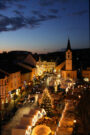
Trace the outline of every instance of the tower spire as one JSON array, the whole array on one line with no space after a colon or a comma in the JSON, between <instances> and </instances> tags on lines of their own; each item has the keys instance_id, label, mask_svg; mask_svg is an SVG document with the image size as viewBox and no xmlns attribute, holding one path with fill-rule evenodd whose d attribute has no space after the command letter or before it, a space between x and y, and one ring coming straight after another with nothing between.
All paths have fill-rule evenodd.
<instances>
[{"instance_id":1,"label":"tower spire","mask_svg":"<svg viewBox=\"0 0 90 135\"><path fill-rule=\"evenodd\" d=\"M67 49L67 50L71 50L71 48L70 39L68 37Z\"/></svg>"}]
</instances>

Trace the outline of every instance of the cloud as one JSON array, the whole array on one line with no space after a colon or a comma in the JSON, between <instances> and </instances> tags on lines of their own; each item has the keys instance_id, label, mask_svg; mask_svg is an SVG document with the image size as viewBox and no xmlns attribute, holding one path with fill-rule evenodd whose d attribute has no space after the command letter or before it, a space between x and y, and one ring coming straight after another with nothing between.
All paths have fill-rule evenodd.
<instances>
[{"instance_id":1,"label":"cloud","mask_svg":"<svg viewBox=\"0 0 90 135\"><path fill-rule=\"evenodd\" d=\"M0 2L0 10L4 10L7 9L6 3L5 5L3 2Z\"/></svg>"},{"instance_id":2,"label":"cloud","mask_svg":"<svg viewBox=\"0 0 90 135\"><path fill-rule=\"evenodd\" d=\"M23 28L36 28L36 27L41 25L42 22L54 19L58 18L57 17L56 15L49 15L51 14L47 15L39 14L38 16L34 16L30 17L27 18L22 15L23 16L21 16L19 11L13 11L19 15L14 17L9 17L2 15L0 15L0 32L7 31L13 31Z\"/></svg>"},{"instance_id":3,"label":"cloud","mask_svg":"<svg viewBox=\"0 0 90 135\"><path fill-rule=\"evenodd\" d=\"M55 15L48 15L48 19L56 19L58 17Z\"/></svg>"},{"instance_id":4,"label":"cloud","mask_svg":"<svg viewBox=\"0 0 90 135\"><path fill-rule=\"evenodd\" d=\"M48 17L45 15L39 14L39 19L40 21L44 21L48 20Z\"/></svg>"},{"instance_id":5,"label":"cloud","mask_svg":"<svg viewBox=\"0 0 90 135\"><path fill-rule=\"evenodd\" d=\"M17 10L12 11L17 15L23 16L21 15L24 13Z\"/></svg>"},{"instance_id":6,"label":"cloud","mask_svg":"<svg viewBox=\"0 0 90 135\"><path fill-rule=\"evenodd\" d=\"M89 10L81 10L83 11L74 12L71 14L69 15L74 16L81 16L89 12L87 11Z\"/></svg>"},{"instance_id":7,"label":"cloud","mask_svg":"<svg viewBox=\"0 0 90 135\"><path fill-rule=\"evenodd\" d=\"M58 13L58 10L56 9L50 9L50 12L56 14Z\"/></svg>"},{"instance_id":8,"label":"cloud","mask_svg":"<svg viewBox=\"0 0 90 135\"><path fill-rule=\"evenodd\" d=\"M17 17L11 17L11 18L1 15L0 16L0 32L5 31L11 31L19 29L23 27L25 27L26 24L25 23L24 17L19 17L21 16Z\"/></svg>"},{"instance_id":9,"label":"cloud","mask_svg":"<svg viewBox=\"0 0 90 135\"><path fill-rule=\"evenodd\" d=\"M58 2L66 3L70 1L71 0L55 0Z\"/></svg>"},{"instance_id":10,"label":"cloud","mask_svg":"<svg viewBox=\"0 0 90 135\"><path fill-rule=\"evenodd\" d=\"M35 27L40 25L40 20L33 16L33 17L28 18L26 19L27 21L27 25L31 28L35 28Z\"/></svg>"},{"instance_id":11,"label":"cloud","mask_svg":"<svg viewBox=\"0 0 90 135\"><path fill-rule=\"evenodd\" d=\"M4 9L8 8L9 4L10 6L15 5L17 4L17 7L20 9L22 9L26 7L22 4L19 3L22 2L26 1L26 0L0 0L0 10L4 10ZM30 1L28 0L27 0L27 2Z\"/></svg>"},{"instance_id":12,"label":"cloud","mask_svg":"<svg viewBox=\"0 0 90 135\"><path fill-rule=\"evenodd\" d=\"M47 15L39 14L39 20L40 22L49 20L53 19L57 19L58 17L55 15L49 14Z\"/></svg>"},{"instance_id":13,"label":"cloud","mask_svg":"<svg viewBox=\"0 0 90 135\"><path fill-rule=\"evenodd\" d=\"M67 8L62 8L63 11L67 10L65 9Z\"/></svg>"},{"instance_id":14,"label":"cloud","mask_svg":"<svg viewBox=\"0 0 90 135\"><path fill-rule=\"evenodd\" d=\"M25 9L26 7L27 6L20 4L15 5L19 8L17 9Z\"/></svg>"},{"instance_id":15,"label":"cloud","mask_svg":"<svg viewBox=\"0 0 90 135\"><path fill-rule=\"evenodd\" d=\"M34 10L31 12L35 15L39 15L40 13L40 11L38 10Z\"/></svg>"},{"instance_id":16,"label":"cloud","mask_svg":"<svg viewBox=\"0 0 90 135\"><path fill-rule=\"evenodd\" d=\"M38 17L34 17L34 16L30 18L27 19L27 21L29 25L31 28L36 28L34 27L40 26L41 23L45 21L51 20L52 19L56 19L58 17L54 15L47 15L39 14Z\"/></svg>"},{"instance_id":17,"label":"cloud","mask_svg":"<svg viewBox=\"0 0 90 135\"><path fill-rule=\"evenodd\" d=\"M23 2L26 1L26 0L1 0L2 2L4 2L4 3ZM27 0L28 1L28 0Z\"/></svg>"},{"instance_id":18,"label":"cloud","mask_svg":"<svg viewBox=\"0 0 90 135\"><path fill-rule=\"evenodd\" d=\"M40 5L43 6L47 6L51 5L56 1L52 0L39 0Z\"/></svg>"},{"instance_id":19,"label":"cloud","mask_svg":"<svg viewBox=\"0 0 90 135\"><path fill-rule=\"evenodd\" d=\"M23 3L17 3L22 1L23 2L27 0L25 0L1 0L0 5L1 3L0 8L4 10L7 8L11 7L12 4L12 6L14 5L18 7L19 9L16 8L14 11L13 9L14 16L11 17L2 15L1 13L0 16L0 32L7 31L13 31L23 28L34 28L38 27L45 21L56 19L59 17L55 15L57 14L55 13L58 13L58 10L56 9L51 9L50 12L46 12L44 13L39 10L34 10L32 11L33 15L31 14L33 16L27 16L29 17L24 16L25 14L19 10L21 7L21 9L23 8L27 8L23 5L21 4ZM46 1L47 1L47 4L48 4L48 1L50 2L50 4L55 0L53 0L47 0L45 1L46 4ZM26 1L28 2L29 0Z\"/></svg>"},{"instance_id":20,"label":"cloud","mask_svg":"<svg viewBox=\"0 0 90 135\"><path fill-rule=\"evenodd\" d=\"M26 0L0 0L0 10L5 10L13 5L15 5L20 9L27 8L22 4L17 4L20 2L24 2ZM27 1L28 1L29 0L27 0Z\"/></svg>"},{"instance_id":21,"label":"cloud","mask_svg":"<svg viewBox=\"0 0 90 135\"><path fill-rule=\"evenodd\" d=\"M42 6L48 6L53 5L53 4L58 2L62 3L66 3L70 1L71 0L39 0L39 4Z\"/></svg>"}]
</instances>

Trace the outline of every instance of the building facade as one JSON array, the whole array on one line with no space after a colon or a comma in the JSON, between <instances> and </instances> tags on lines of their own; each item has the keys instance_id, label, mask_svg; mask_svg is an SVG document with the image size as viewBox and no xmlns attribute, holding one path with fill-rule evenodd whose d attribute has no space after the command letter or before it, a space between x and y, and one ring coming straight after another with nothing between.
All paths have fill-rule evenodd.
<instances>
[{"instance_id":1,"label":"building facade","mask_svg":"<svg viewBox=\"0 0 90 135\"><path fill-rule=\"evenodd\" d=\"M85 70L86 69L82 70L82 76L85 80L90 81L90 68L88 68Z\"/></svg>"},{"instance_id":2,"label":"building facade","mask_svg":"<svg viewBox=\"0 0 90 135\"><path fill-rule=\"evenodd\" d=\"M14 94L19 95L21 84L21 74L19 70L18 72L10 73L8 79L8 93L10 94L11 98L12 98Z\"/></svg>"},{"instance_id":3,"label":"building facade","mask_svg":"<svg viewBox=\"0 0 90 135\"><path fill-rule=\"evenodd\" d=\"M56 64L57 63L53 62L41 61L39 58L39 60L36 64L36 76L40 76L45 72L53 72L55 70Z\"/></svg>"},{"instance_id":4,"label":"building facade","mask_svg":"<svg viewBox=\"0 0 90 135\"><path fill-rule=\"evenodd\" d=\"M2 77L0 76L0 102L1 105L8 102L8 77L6 76ZM6 75L4 73L0 73L1 76L1 74L2 74Z\"/></svg>"}]
</instances>

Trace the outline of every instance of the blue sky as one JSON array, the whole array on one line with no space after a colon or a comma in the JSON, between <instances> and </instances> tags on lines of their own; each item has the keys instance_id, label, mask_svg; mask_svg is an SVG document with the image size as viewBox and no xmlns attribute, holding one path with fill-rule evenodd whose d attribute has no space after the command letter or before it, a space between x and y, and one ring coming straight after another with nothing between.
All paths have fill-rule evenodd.
<instances>
[{"instance_id":1,"label":"blue sky","mask_svg":"<svg viewBox=\"0 0 90 135\"><path fill-rule=\"evenodd\" d=\"M1 51L22 50L30 51L34 53L34 52L41 53L49 52L61 50L66 47L68 38L69 37L71 41L71 45L73 49L76 48L88 48L89 46L89 0L0 0L0 49Z\"/></svg>"}]
</instances>

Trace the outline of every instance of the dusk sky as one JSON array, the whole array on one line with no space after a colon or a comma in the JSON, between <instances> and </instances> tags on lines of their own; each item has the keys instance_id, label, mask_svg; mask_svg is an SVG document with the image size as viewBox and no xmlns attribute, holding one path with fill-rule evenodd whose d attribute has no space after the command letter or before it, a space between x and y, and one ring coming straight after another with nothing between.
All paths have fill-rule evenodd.
<instances>
[{"instance_id":1,"label":"dusk sky","mask_svg":"<svg viewBox=\"0 0 90 135\"><path fill-rule=\"evenodd\" d=\"M62 49L66 48L68 37L70 38L72 48L88 48L89 46L89 0L0 0L0 49L1 51L22 50L30 51L34 53L34 52L41 53L49 52L62 50Z\"/></svg>"}]
</instances>

